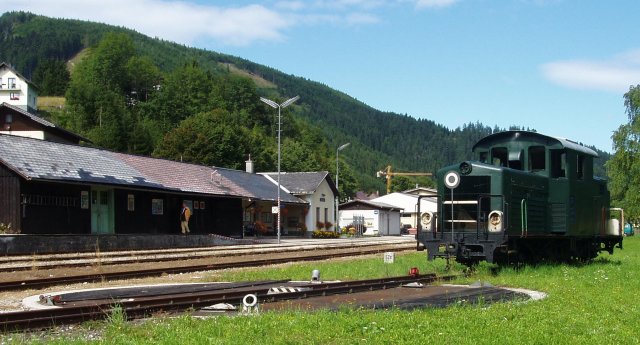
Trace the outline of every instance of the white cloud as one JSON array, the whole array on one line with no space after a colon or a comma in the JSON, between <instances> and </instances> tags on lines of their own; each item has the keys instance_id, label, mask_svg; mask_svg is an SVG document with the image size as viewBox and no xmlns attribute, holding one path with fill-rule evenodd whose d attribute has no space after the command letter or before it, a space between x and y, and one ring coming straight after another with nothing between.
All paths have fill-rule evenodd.
<instances>
[{"instance_id":1,"label":"white cloud","mask_svg":"<svg viewBox=\"0 0 640 345\"><path fill-rule=\"evenodd\" d=\"M25 11L56 18L78 19L99 22L131 28L146 35L193 46L207 41L236 46L246 46L256 42L285 40L288 32L301 25L343 25L354 26L378 24L381 20L381 12L390 7L409 4L419 7L443 7L451 5L460 0L278 0L272 1L254 0L245 5L221 5L197 3L193 0L60 0L56 1L44 0L33 0L29 1L11 1L7 4L3 3L3 11Z\"/></svg>"},{"instance_id":2,"label":"white cloud","mask_svg":"<svg viewBox=\"0 0 640 345\"><path fill-rule=\"evenodd\" d=\"M379 18L371 14L363 13L354 13L352 14L351 14L346 17L346 21L347 23L352 25L367 24L374 24L379 22L380 20Z\"/></svg>"},{"instance_id":3,"label":"white cloud","mask_svg":"<svg viewBox=\"0 0 640 345\"><path fill-rule=\"evenodd\" d=\"M458 2L458 0L417 0L416 3L416 7L421 8L442 8L451 6Z\"/></svg>"},{"instance_id":4,"label":"white cloud","mask_svg":"<svg viewBox=\"0 0 640 345\"><path fill-rule=\"evenodd\" d=\"M189 44L196 41L209 38L231 45L246 45L259 40L275 41L283 39L283 31L293 24L286 16L260 5L251 5L225 8L216 6L177 1L145 0L60 0L53 2L45 0L35 0L10 4L8 10L23 10L43 15L60 18L69 18L102 22L114 25L121 25L151 36L156 36L169 40Z\"/></svg>"},{"instance_id":5,"label":"white cloud","mask_svg":"<svg viewBox=\"0 0 640 345\"><path fill-rule=\"evenodd\" d=\"M559 85L571 88L600 90L620 93L628 91L630 85L635 85L640 84L640 50L635 50L618 55L604 61L576 60L559 61L547 63L541 66L541 70L544 76L550 81Z\"/></svg>"}]
</instances>

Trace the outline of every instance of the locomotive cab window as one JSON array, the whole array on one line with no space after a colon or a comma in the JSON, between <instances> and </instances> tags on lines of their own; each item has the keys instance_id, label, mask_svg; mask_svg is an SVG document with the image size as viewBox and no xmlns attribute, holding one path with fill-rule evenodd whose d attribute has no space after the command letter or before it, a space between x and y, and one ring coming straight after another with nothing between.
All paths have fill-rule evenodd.
<instances>
[{"instance_id":1,"label":"locomotive cab window","mask_svg":"<svg viewBox=\"0 0 640 345\"><path fill-rule=\"evenodd\" d=\"M545 148L542 146L530 146L529 149L529 171L533 171L532 172L545 170Z\"/></svg>"},{"instance_id":2,"label":"locomotive cab window","mask_svg":"<svg viewBox=\"0 0 640 345\"><path fill-rule=\"evenodd\" d=\"M488 152L484 151L479 153L479 161L482 163L488 163Z\"/></svg>"},{"instance_id":3,"label":"locomotive cab window","mask_svg":"<svg viewBox=\"0 0 640 345\"><path fill-rule=\"evenodd\" d=\"M576 168L577 166L576 173L577 179L584 179L584 174L585 168L584 170L585 161L585 157L582 155L577 155L577 163Z\"/></svg>"},{"instance_id":4,"label":"locomotive cab window","mask_svg":"<svg viewBox=\"0 0 640 345\"><path fill-rule=\"evenodd\" d=\"M505 167L507 166L508 158L508 152L506 148L502 147L494 147L496 148L492 148L491 153L492 161L492 165Z\"/></svg>"},{"instance_id":5,"label":"locomotive cab window","mask_svg":"<svg viewBox=\"0 0 640 345\"><path fill-rule=\"evenodd\" d=\"M566 152L563 150L550 150L551 160L551 177L555 178L566 177Z\"/></svg>"},{"instance_id":6,"label":"locomotive cab window","mask_svg":"<svg viewBox=\"0 0 640 345\"><path fill-rule=\"evenodd\" d=\"M518 151L513 151L509 152L509 162L508 166L513 169L520 170L524 169L523 168L523 151L521 150L516 150Z\"/></svg>"}]
</instances>

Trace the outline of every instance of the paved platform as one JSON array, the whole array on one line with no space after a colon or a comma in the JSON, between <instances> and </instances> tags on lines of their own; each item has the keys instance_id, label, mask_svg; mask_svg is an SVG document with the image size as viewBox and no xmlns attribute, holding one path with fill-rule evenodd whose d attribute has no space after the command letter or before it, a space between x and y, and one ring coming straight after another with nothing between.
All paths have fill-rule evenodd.
<instances>
[{"instance_id":1,"label":"paved platform","mask_svg":"<svg viewBox=\"0 0 640 345\"><path fill-rule=\"evenodd\" d=\"M126 234L118 235L32 235L0 235L0 255L20 255L68 253L97 252L164 249L187 248L240 245L269 244L278 244L278 237L248 237L243 239L226 237L213 234L171 235L144 234L130 235ZM296 237L281 237L280 244L328 243L349 241L360 242L372 241L387 242L415 241L414 236L382 236L378 237L370 237L327 239L315 239Z\"/></svg>"}]
</instances>

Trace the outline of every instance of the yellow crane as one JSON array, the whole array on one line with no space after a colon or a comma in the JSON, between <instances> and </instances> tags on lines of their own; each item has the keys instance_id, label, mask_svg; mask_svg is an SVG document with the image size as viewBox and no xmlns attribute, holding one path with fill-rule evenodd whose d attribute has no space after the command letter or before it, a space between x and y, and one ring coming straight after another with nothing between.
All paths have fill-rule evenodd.
<instances>
[{"instance_id":1,"label":"yellow crane","mask_svg":"<svg viewBox=\"0 0 640 345\"><path fill-rule=\"evenodd\" d=\"M383 170L376 173L377 178L384 177L386 178L386 191L389 195L391 186L391 181L393 176L432 176L432 173L420 172L393 172L390 164Z\"/></svg>"}]
</instances>

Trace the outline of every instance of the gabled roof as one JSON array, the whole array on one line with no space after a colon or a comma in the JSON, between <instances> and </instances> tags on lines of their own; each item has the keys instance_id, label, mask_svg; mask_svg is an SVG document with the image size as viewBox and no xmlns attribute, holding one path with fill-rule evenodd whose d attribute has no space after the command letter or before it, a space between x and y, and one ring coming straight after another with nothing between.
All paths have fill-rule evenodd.
<instances>
[{"instance_id":1,"label":"gabled roof","mask_svg":"<svg viewBox=\"0 0 640 345\"><path fill-rule=\"evenodd\" d=\"M391 205L385 203L372 201L368 200L352 200L339 205L340 210L359 209L373 209L395 211L401 211L401 208Z\"/></svg>"},{"instance_id":2,"label":"gabled roof","mask_svg":"<svg viewBox=\"0 0 640 345\"><path fill-rule=\"evenodd\" d=\"M253 198L265 200L276 200L275 186L263 176L229 169L204 166L161 159L131 155L93 148L44 141L30 138L0 134L0 162L20 176L28 180L54 181L71 183L112 185L127 188L146 188L166 191L224 196ZM280 199L286 203L307 203L302 200L283 192Z\"/></svg>"},{"instance_id":3,"label":"gabled roof","mask_svg":"<svg viewBox=\"0 0 640 345\"><path fill-rule=\"evenodd\" d=\"M5 62L0 62L0 69L5 68L9 70L13 73L18 77L20 78L36 89L38 89L38 87L32 82L27 78L25 77L20 73L12 67L12 66Z\"/></svg>"},{"instance_id":4,"label":"gabled roof","mask_svg":"<svg viewBox=\"0 0 640 345\"><path fill-rule=\"evenodd\" d=\"M371 200L369 201L392 205L397 208L403 210L404 213L409 213L416 212L416 208L418 201L419 195L403 193L399 192L395 192ZM430 210L435 211L437 207L436 202L436 198L430 197L423 197L421 200L421 206L420 204L421 211Z\"/></svg>"},{"instance_id":5,"label":"gabled roof","mask_svg":"<svg viewBox=\"0 0 640 345\"><path fill-rule=\"evenodd\" d=\"M21 108L4 102L0 104L0 112L4 107L23 117L28 121L34 122L38 125L44 127L44 130L64 138L67 138L71 141L77 142L82 141L89 142L91 141L81 136L57 126L54 124L44 119Z\"/></svg>"},{"instance_id":6,"label":"gabled roof","mask_svg":"<svg viewBox=\"0 0 640 345\"><path fill-rule=\"evenodd\" d=\"M407 194L420 195L433 195L437 194L437 189L433 188L421 187L417 187L415 188L409 189L402 192L403 193Z\"/></svg>"},{"instance_id":7,"label":"gabled roof","mask_svg":"<svg viewBox=\"0 0 640 345\"><path fill-rule=\"evenodd\" d=\"M315 193L322 182L326 179L335 196L338 193L334 184L327 171L320 171L318 172L280 172L280 184L290 192L295 195L309 195ZM271 172L267 173L259 173L266 176L267 176L274 181L277 181L278 175L276 172Z\"/></svg>"}]
</instances>

